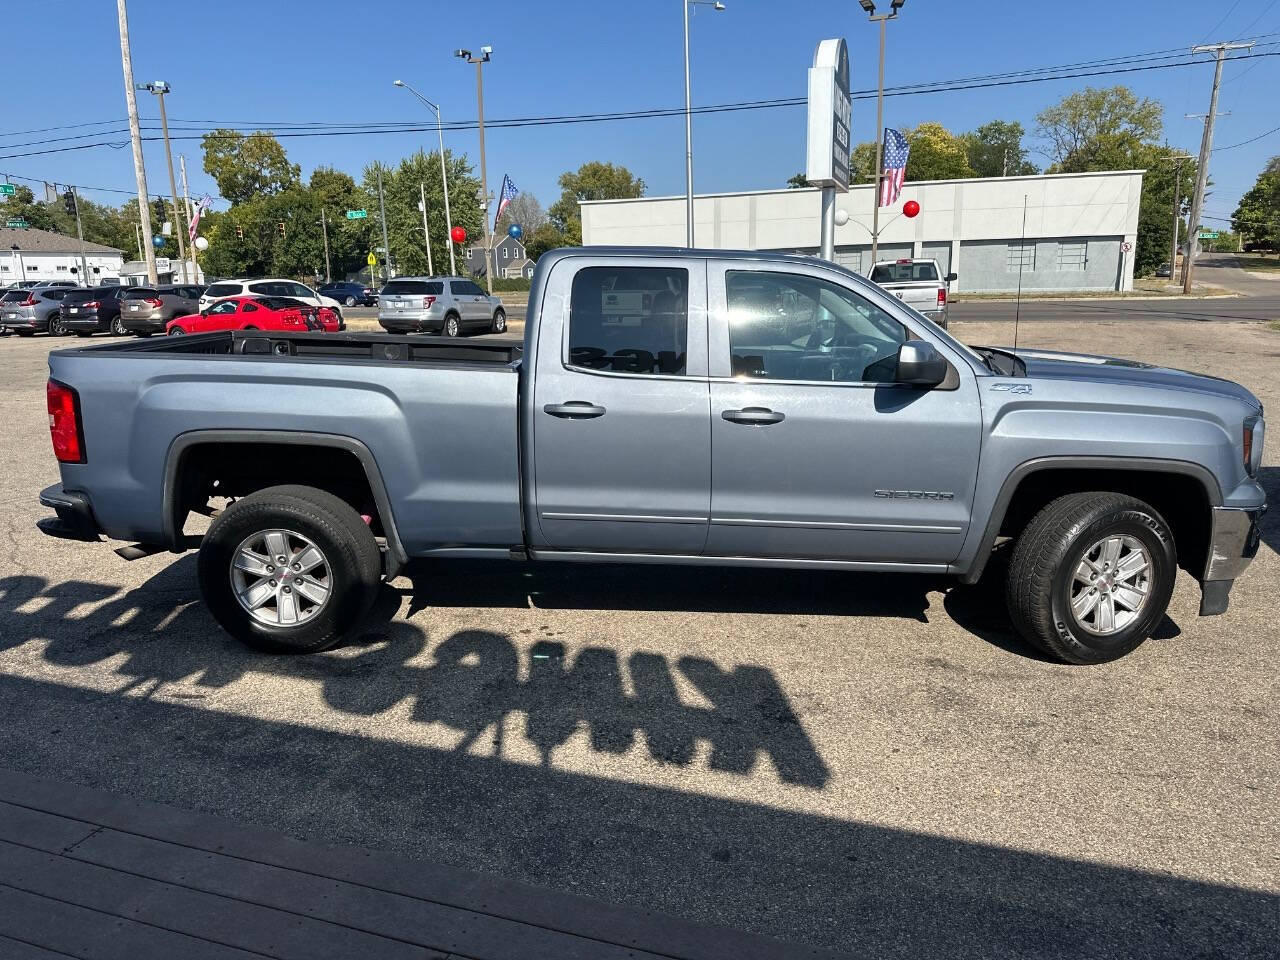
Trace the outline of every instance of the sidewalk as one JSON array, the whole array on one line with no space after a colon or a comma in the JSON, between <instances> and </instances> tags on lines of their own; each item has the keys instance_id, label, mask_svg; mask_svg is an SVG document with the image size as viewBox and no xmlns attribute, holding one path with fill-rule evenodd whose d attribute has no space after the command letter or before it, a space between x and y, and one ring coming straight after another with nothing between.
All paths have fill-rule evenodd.
<instances>
[{"instance_id":1,"label":"sidewalk","mask_svg":"<svg viewBox=\"0 0 1280 960\"><path fill-rule=\"evenodd\" d=\"M306 960L381 960L387 958L502 960L646 960L650 958L795 960L831 956L818 950L632 910L427 863L399 860L370 850L332 848L296 840L274 832L76 786L0 770L0 956L10 958L92 957L125 960L264 957Z\"/></svg>"}]
</instances>

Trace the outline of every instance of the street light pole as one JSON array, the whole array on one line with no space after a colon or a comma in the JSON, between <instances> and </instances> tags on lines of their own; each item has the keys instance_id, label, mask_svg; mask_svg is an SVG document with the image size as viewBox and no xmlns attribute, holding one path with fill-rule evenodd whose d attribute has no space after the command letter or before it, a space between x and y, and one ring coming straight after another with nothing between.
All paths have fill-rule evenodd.
<instances>
[{"instance_id":1,"label":"street light pole","mask_svg":"<svg viewBox=\"0 0 1280 960\"><path fill-rule=\"evenodd\" d=\"M479 56L473 57L469 50L460 49L455 52L456 57L476 66L479 146L481 170L481 191L480 202L484 231L485 266L488 294L493 296L493 279L492 238L488 215L489 194L487 188L487 174L484 126L482 65L491 59L492 47L483 45Z\"/></svg>"},{"instance_id":2,"label":"street light pole","mask_svg":"<svg viewBox=\"0 0 1280 960\"><path fill-rule=\"evenodd\" d=\"M393 278L391 255L389 244L384 200L381 163L377 168L377 182L381 225L384 244L383 249L385 258L384 275L388 281Z\"/></svg>"},{"instance_id":3,"label":"street light pole","mask_svg":"<svg viewBox=\"0 0 1280 960\"><path fill-rule=\"evenodd\" d=\"M174 172L165 105L165 96L171 89L167 82L158 81L141 85L137 88L147 90L157 97L161 122L169 180L174 209L175 227L182 266L182 275L184 283L189 282L186 243L184 238L185 226L183 222Z\"/></svg>"},{"instance_id":4,"label":"street light pole","mask_svg":"<svg viewBox=\"0 0 1280 960\"><path fill-rule=\"evenodd\" d=\"M331 282L330 254L327 236L327 221L324 207L322 205L321 212L321 221L323 242L325 261L325 274L326 284Z\"/></svg>"},{"instance_id":5,"label":"street light pole","mask_svg":"<svg viewBox=\"0 0 1280 960\"><path fill-rule=\"evenodd\" d=\"M451 275L457 275L454 245L452 238L452 226L447 173L443 143L441 114L439 106L423 96L412 86L400 80L394 80L394 85L399 86L407 90L436 113L443 195L446 218L446 244L449 250Z\"/></svg>"},{"instance_id":6,"label":"street light pole","mask_svg":"<svg viewBox=\"0 0 1280 960\"><path fill-rule=\"evenodd\" d=\"M147 186L131 60L126 0L117 0L118 24L124 81L131 139L141 226L147 235L143 253L147 266L149 283L153 285L158 282L154 249L151 239L153 235L150 216Z\"/></svg>"},{"instance_id":7,"label":"street light pole","mask_svg":"<svg viewBox=\"0 0 1280 960\"><path fill-rule=\"evenodd\" d=\"M724 3L711 0L681 0L683 9L684 29L685 124L686 130L686 247L692 249L695 245L692 140L691 107L690 50L689 29L689 7L696 4L710 6L717 12L726 10Z\"/></svg>"},{"instance_id":8,"label":"street light pole","mask_svg":"<svg viewBox=\"0 0 1280 960\"><path fill-rule=\"evenodd\" d=\"M424 237L428 262L428 275L434 275L430 242L425 194L425 184L420 181L420 205L422 214Z\"/></svg>"},{"instance_id":9,"label":"street light pole","mask_svg":"<svg viewBox=\"0 0 1280 960\"><path fill-rule=\"evenodd\" d=\"M879 22L879 56L877 102L877 115L875 167L875 186L873 198L873 215L871 261L873 265L878 257L879 225L879 216L882 174L884 128L883 113L884 73L887 20L896 19L899 10L904 4L906 0L891 0L891 8L889 13L876 15L874 0L859 0L861 6L869 15L870 22Z\"/></svg>"}]
</instances>

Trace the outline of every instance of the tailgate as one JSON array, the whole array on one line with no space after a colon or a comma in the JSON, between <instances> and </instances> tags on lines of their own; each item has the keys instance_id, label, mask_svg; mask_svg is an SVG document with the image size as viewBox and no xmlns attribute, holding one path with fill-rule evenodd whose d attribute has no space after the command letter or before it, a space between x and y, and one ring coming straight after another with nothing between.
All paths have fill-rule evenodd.
<instances>
[{"instance_id":1,"label":"tailgate","mask_svg":"<svg viewBox=\"0 0 1280 960\"><path fill-rule=\"evenodd\" d=\"M915 309L920 311L937 309L938 301L938 291L943 288L938 284L930 282L921 284L890 284L882 285L885 290Z\"/></svg>"}]
</instances>

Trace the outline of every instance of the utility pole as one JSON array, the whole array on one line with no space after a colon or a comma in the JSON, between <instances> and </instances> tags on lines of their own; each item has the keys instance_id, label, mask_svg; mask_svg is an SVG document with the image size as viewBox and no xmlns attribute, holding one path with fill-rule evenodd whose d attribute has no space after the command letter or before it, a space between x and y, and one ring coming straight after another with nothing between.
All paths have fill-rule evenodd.
<instances>
[{"instance_id":1,"label":"utility pole","mask_svg":"<svg viewBox=\"0 0 1280 960\"><path fill-rule=\"evenodd\" d=\"M1182 161L1193 159L1188 155L1179 155L1171 158L1175 164L1174 172L1175 190L1173 209L1173 234L1171 244L1170 275L1171 284L1173 271L1177 264L1178 236L1181 219L1180 214L1180 168Z\"/></svg>"},{"instance_id":2,"label":"utility pole","mask_svg":"<svg viewBox=\"0 0 1280 960\"><path fill-rule=\"evenodd\" d=\"M476 66L478 121L478 130L481 173L480 204L484 230L485 269L488 293L493 296L493 268L491 228L488 217L488 208L489 196L487 188L487 175L484 124L483 99L483 64L491 60L492 46L480 47L480 55L473 57L470 51L463 49L456 50L455 56Z\"/></svg>"},{"instance_id":3,"label":"utility pole","mask_svg":"<svg viewBox=\"0 0 1280 960\"><path fill-rule=\"evenodd\" d=\"M322 227L322 232L325 262L325 274L326 284L331 282L330 254L327 236L327 222L324 208L322 205L320 223Z\"/></svg>"},{"instance_id":4,"label":"utility pole","mask_svg":"<svg viewBox=\"0 0 1280 960\"><path fill-rule=\"evenodd\" d=\"M142 228L140 223L135 222L135 232L138 248L139 259L142 260L145 256L143 247Z\"/></svg>"},{"instance_id":5,"label":"utility pole","mask_svg":"<svg viewBox=\"0 0 1280 960\"><path fill-rule=\"evenodd\" d=\"M80 256L82 283L89 287L88 278L87 262L85 254L84 241L78 194L75 186L70 184L69 189L71 194L75 217Z\"/></svg>"},{"instance_id":6,"label":"utility pole","mask_svg":"<svg viewBox=\"0 0 1280 960\"><path fill-rule=\"evenodd\" d=\"M393 275L391 264L391 255L388 237L383 190L381 164L379 163L377 170L377 182L380 211L381 226L384 244L383 249L385 260L384 274L387 280L392 279Z\"/></svg>"},{"instance_id":7,"label":"utility pole","mask_svg":"<svg viewBox=\"0 0 1280 960\"><path fill-rule=\"evenodd\" d=\"M149 284L155 285L158 281L153 244L151 240L153 234L148 203L148 193L140 133L140 127L134 87L129 38L126 0L117 0L118 24L120 40L122 63L134 163L141 225L147 236L147 241L143 249L143 256L147 264Z\"/></svg>"},{"instance_id":8,"label":"utility pole","mask_svg":"<svg viewBox=\"0 0 1280 960\"><path fill-rule=\"evenodd\" d=\"M426 248L428 264L428 276L434 275L428 225L427 211L425 197L425 184L420 182L420 208L422 213L424 237Z\"/></svg>"},{"instance_id":9,"label":"utility pole","mask_svg":"<svg viewBox=\"0 0 1280 960\"><path fill-rule=\"evenodd\" d=\"M1183 294L1188 296L1192 291L1194 268L1194 257L1198 242L1198 233L1202 210L1213 137L1213 133L1223 66L1227 53L1232 50L1249 49L1254 45L1252 41L1245 43L1224 43L1194 46L1191 53L1215 52L1215 69L1209 110L1205 122L1197 173L1196 185L1191 207L1187 257L1184 261Z\"/></svg>"},{"instance_id":10,"label":"utility pole","mask_svg":"<svg viewBox=\"0 0 1280 960\"><path fill-rule=\"evenodd\" d=\"M185 227L181 214L173 166L165 103L165 95L171 90L167 82L161 81L140 85L140 89L145 89L155 95L158 101L171 195L174 207L175 227L182 266L183 283L189 282L187 256L186 252Z\"/></svg>"}]
</instances>

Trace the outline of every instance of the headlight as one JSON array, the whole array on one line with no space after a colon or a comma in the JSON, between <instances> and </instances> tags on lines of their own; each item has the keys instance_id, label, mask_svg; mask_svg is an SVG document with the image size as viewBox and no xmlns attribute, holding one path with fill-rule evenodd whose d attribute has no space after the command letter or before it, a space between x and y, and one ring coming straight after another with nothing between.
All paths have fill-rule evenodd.
<instances>
[{"instance_id":1,"label":"headlight","mask_svg":"<svg viewBox=\"0 0 1280 960\"><path fill-rule=\"evenodd\" d=\"M1260 468L1262 459L1265 431L1265 422L1262 417L1252 417L1244 421L1243 428L1243 460L1245 468L1249 476L1256 477Z\"/></svg>"}]
</instances>

